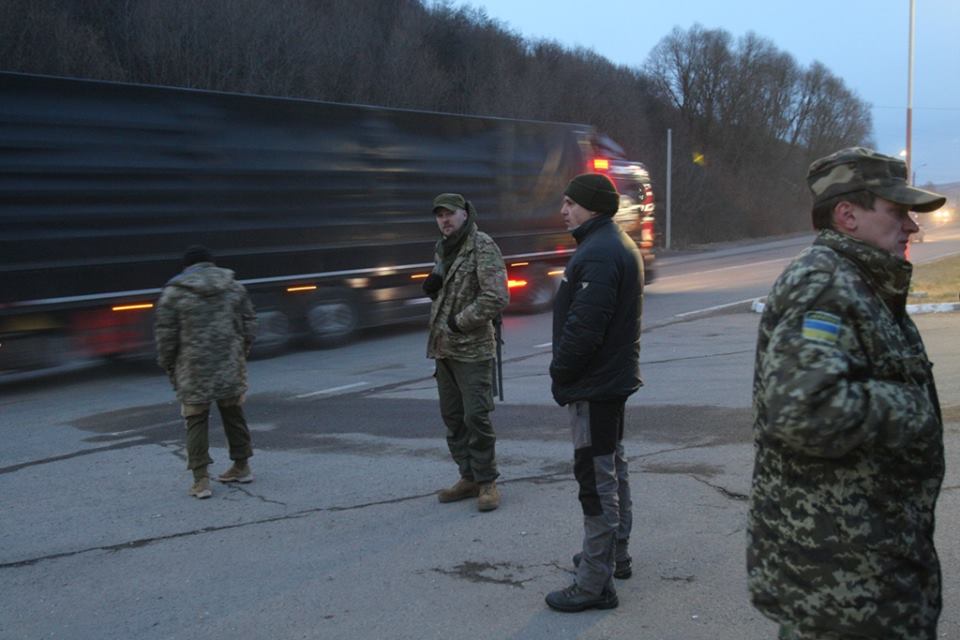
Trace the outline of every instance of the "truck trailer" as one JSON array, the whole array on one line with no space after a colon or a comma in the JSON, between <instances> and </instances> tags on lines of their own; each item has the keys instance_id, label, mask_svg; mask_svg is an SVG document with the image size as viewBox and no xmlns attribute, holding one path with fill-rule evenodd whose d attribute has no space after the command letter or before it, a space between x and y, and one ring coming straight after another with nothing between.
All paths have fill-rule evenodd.
<instances>
[{"instance_id":1,"label":"truck trailer","mask_svg":"<svg viewBox=\"0 0 960 640\"><path fill-rule=\"evenodd\" d=\"M603 171L615 180L623 196L618 220L641 247L650 278L653 258L653 196L644 165L628 160L616 144L587 125L485 117L3 72L0 79L0 373L55 366L76 358L142 355L152 352L153 307L165 282L178 272L185 247L203 243L247 288L260 316L257 350L275 350L298 338L325 346L347 340L359 330L427 317L429 305L419 286L429 272L438 231L429 205L437 192L462 192L478 209L478 225L498 242L506 260L513 310L539 311L550 307L563 266L576 246L559 219L560 194L570 177L588 171Z\"/></svg>"}]
</instances>

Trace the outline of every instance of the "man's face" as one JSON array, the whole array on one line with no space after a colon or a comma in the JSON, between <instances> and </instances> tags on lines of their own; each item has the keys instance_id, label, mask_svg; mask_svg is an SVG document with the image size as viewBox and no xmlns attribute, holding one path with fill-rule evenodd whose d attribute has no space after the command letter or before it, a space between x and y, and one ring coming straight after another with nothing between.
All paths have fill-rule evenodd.
<instances>
[{"instance_id":1,"label":"man's face","mask_svg":"<svg viewBox=\"0 0 960 640\"><path fill-rule=\"evenodd\" d=\"M467 218L467 212L463 209L459 209L452 211L443 207L437 207L434 211L439 229L444 237L449 237L463 226Z\"/></svg>"},{"instance_id":2,"label":"man's face","mask_svg":"<svg viewBox=\"0 0 960 640\"><path fill-rule=\"evenodd\" d=\"M574 201L568 196L564 196L561 208L561 214L568 230L571 231L593 217L594 213L586 209Z\"/></svg>"},{"instance_id":3,"label":"man's face","mask_svg":"<svg viewBox=\"0 0 960 640\"><path fill-rule=\"evenodd\" d=\"M917 231L919 227L910 215L908 207L877 197L875 200L873 209L865 209L856 205L852 205L852 214L856 219L856 228L849 234L873 246L904 258L909 237L913 233Z\"/></svg>"}]
</instances>

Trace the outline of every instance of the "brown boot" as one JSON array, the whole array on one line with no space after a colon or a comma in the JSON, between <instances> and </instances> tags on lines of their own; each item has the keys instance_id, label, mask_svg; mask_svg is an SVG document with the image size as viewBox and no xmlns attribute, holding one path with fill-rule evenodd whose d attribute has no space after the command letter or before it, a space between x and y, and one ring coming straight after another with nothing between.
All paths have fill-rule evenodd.
<instances>
[{"instance_id":1,"label":"brown boot","mask_svg":"<svg viewBox=\"0 0 960 640\"><path fill-rule=\"evenodd\" d=\"M237 482L240 483L248 483L252 482L254 478L249 465L246 459L234 461L233 465L226 471L218 476L217 480L223 483Z\"/></svg>"},{"instance_id":2,"label":"brown boot","mask_svg":"<svg viewBox=\"0 0 960 640\"><path fill-rule=\"evenodd\" d=\"M440 503L445 503L457 501L478 496L480 492L480 486L475 481L464 478L460 478L455 485L451 487L438 492L438 499Z\"/></svg>"},{"instance_id":3,"label":"brown boot","mask_svg":"<svg viewBox=\"0 0 960 640\"><path fill-rule=\"evenodd\" d=\"M206 477L201 477L195 481L188 492L188 494L199 499L205 499L211 497L212 493L209 484L209 479Z\"/></svg>"},{"instance_id":4,"label":"brown boot","mask_svg":"<svg viewBox=\"0 0 960 640\"><path fill-rule=\"evenodd\" d=\"M491 511L497 509L500 504L500 494L496 486L495 481L491 481L479 485L478 511Z\"/></svg>"}]
</instances>

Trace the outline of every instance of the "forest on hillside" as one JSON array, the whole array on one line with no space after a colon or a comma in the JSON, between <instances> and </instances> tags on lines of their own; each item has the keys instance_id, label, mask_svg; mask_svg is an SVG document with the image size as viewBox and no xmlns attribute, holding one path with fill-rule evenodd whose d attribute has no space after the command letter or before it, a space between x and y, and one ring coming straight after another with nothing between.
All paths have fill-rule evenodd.
<instances>
[{"instance_id":1,"label":"forest on hillside","mask_svg":"<svg viewBox=\"0 0 960 640\"><path fill-rule=\"evenodd\" d=\"M657 43L642 68L619 66L592 51L565 46L562 42L526 39L481 11L415 0L0 0L0 69L4 70L515 118L586 123L608 134L625 148L630 158L648 164L661 205L666 182L666 131L673 130L673 242L678 245L809 230L809 201L803 176L810 161L842 146L868 143L872 125L868 105L820 63L804 67L770 41L754 33L736 39L728 32L695 26L688 30L675 29Z\"/></svg>"}]
</instances>

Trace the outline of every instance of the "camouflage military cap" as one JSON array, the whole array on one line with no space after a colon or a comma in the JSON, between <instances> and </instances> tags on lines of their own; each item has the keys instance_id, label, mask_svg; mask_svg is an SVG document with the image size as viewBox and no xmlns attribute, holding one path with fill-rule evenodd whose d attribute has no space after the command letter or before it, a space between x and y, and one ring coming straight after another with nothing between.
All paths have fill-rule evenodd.
<instances>
[{"instance_id":1,"label":"camouflage military cap","mask_svg":"<svg viewBox=\"0 0 960 640\"><path fill-rule=\"evenodd\" d=\"M908 185L906 165L902 160L861 147L849 147L814 161L810 166L807 177L808 184L813 194L815 205L841 195L863 190L917 212L929 212L939 208L945 204L946 198L938 194Z\"/></svg>"},{"instance_id":2,"label":"camouflage military cap","mask_svg":"<svg viewBox=\"0 0 960 640\"><path fill-rule=\"evenodd\" d=\"M454 193L443 193L434 198L432 212L439 208L444 208L454 212L460 209L466 210L466 201L462 195Z\"/></svg>"}]
</instances>

